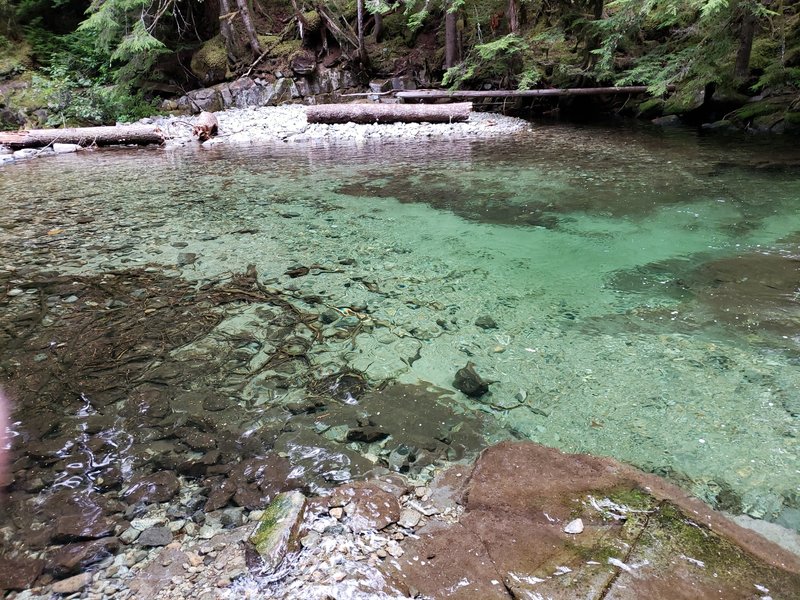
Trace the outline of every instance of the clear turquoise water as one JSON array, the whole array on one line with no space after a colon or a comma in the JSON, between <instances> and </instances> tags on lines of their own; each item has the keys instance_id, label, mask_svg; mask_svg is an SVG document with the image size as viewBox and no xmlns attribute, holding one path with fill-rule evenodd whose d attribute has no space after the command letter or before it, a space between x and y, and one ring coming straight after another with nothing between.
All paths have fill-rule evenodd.
<instances>
[{"instance_id":1,"label":"clear turquoise water","mask_svg":"<svg viewBox=\"0 0 800 600\"><path fill-rule=\"evenodd\" d=\"M488 395L473 401L454 393L454 402L489 414L506 432L571 451L609 455L670 477L714 505L800 527L800 365L800 153L790 142L706 139L682 131L668 134L629 128L541 126L527 138L466 143L341 147L266 147L95 152L16 164L0 171L2 218L0 264L87 273L156 262L193 280L208 281L255 264L262 279L322 295L335 307L366 303L370 317L382 326L351 341L329 342L313 351L315 367L345 364L375 380L424 381L452 389L453 374L469 360L486 379L495 380ZM351 270L290 279L282 274L292 265L336 265L343 258L355 259ZM44 252L37 242L51 227L65 230ZM200 260L177 270L178 252L195 252ZM473 324L479 316L491 315L499 327L485 330ZM76 221L85 213L96 218L89 226Z\"/></svg>"}]
</instances>

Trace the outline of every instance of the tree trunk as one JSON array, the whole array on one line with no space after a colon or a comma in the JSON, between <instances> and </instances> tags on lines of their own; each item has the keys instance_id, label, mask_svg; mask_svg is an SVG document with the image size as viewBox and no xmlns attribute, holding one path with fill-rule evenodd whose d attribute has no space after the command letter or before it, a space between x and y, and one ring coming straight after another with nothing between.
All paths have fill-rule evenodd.
<instances>
[{"instance_id":1,"label":"tree trunk","mask_svg":"<svg viewBox=\"0 0 800 600\"><path fill-rule=\"evenodd\" d=\"M749 67L754 36L756 30L757 20L754 14L745 8L746 12L743 18L739 35L739 46L736 58L734 74L736 78L744 80L749 74Z\"/></svg>"},{"instance_id":2,"label":"tree trunk","mask_svg":"<svg viewBox=\"0 0 800 600\"><path fill-rule=\"evenodd\" d=\"M594 20L598 20L602 19L604 7L604 0L593 0L593 14Z\"/></svg>"},{"instance_id":3,"label":"tree trunk","mask_svg":"<svg viewBox=\"0 0 800 600\"><path fill-rule=\"evenodd\" d=\"M352 122L362 124L370 124L377 123L381 124L401 122L408 123L428 122L437 123L463 122L468 120L472 105L469 101L464 103L442 104L335 104L312 106L306 107L306 116L309 123L317 123L332 124Z\"/></svg>"},{"instance_id":4,"label":"tree trunk","mask_svg":"<svg viewBox=\"0 0 800 600\"><path fill-rule=\"evenodd\" d=\"M85 146L96 145L100 146L133 144L137 145L160 144L164 142L165 137L163 132L155 126L132 125L128 126L114 126L56 129L34 129L15 132L0 132L0 144L16 149L30 147L40 147L55 143L70 143Z\"/></svg>"},{"instance_id":5,"label":"tree trunk","mask_svg":"<svg viewBox=\"0 0 800 600\"><path fill-rule=\"evenodd\" d=\"M507 15L509 26L510 33L516 34L518 32L520 23L519 16L519 11L518 0L509 0L507 10Z\"/></svg>"},{"instance_id":6,"label":"tree trunk","mask_svg":"<svg viewBox=\"0 0 800 600\"><path fill-rule=\"evenodd\" d=\"M455 12L452 12L448 9L445 14L445 68L448 69L456 65L458 61L458 43L457 16Z\"/></svg>"},{"instance_id":7,"label":"tree trunk","mask_svg":"<svg viewBox=\"0 0 800 600\"><path fill-rule=\"evenodd\" d=\"M305 41L305 35L307 28L307 24L303 15L299 8L296 0L291 0L292 5L298 25L300 37L302 41ZM323 37L324 40L324 34Z\"/></svg>"},{"instance_id":8,"label":"tree trunk","mask_svg":"<svg viewBox=\"0 0 800 600\"><path fill-rule=\"evenodd\" d=\"M246 0L236 0L242 20L250 42L252 51L256 56L261 54L261 50L256 31L253 24L250 10Z\"/></svg>"},{"instance_id":9,"label":"tree trunk","mask_svg":"<svg viewBox=\"0 0 800 600\"><path fill-rule=\"evenodd\" d=\"M233 63L236 59L236 55L234 37L230 21L230 16L231 12L230 7L229 0L219 0L220 14L220 31L227 53L229 63Z\"/></svg>"},{"instance_id":10,"label":"tree trunk","mask_svg":"<svg viewBox=\"0 0 800 600\"><path fill-rule=\"evenodd\" d=\"M369 62L366 50L364 36L364 0L357 0L357 28L358 50L359 59L362 66L366 68Z\"/></svg>"}]
</instances>

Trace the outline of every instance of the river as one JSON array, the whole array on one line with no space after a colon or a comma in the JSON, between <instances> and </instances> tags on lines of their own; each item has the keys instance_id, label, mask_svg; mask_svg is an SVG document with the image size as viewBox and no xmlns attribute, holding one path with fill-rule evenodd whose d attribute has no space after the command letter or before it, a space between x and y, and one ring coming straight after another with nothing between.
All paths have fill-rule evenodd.
<instances>
[{"instance_id":1,"label":"river","mask_svg":"<svg viewBox=\"0 0 800 600\"><path fill-rule=\"evenodd\" d=\"M567 451L611 456L669 478L713 506L800 529L800 302L800 149L788 141L714 137L637 127L546 124L508 140L349 145L287 145L95 151L16 163L0 170L0 375L15 405L10 526L21 549L72 539L73 533L41 534L60 513L47 498L88 494L105 515L122 515L141 496L132 487L163 470L179 474L177 497L187 506L202 506L239 461L275 455L275 478L317 491L382 466L425 478L436 464L470 455L504 437L529 439ZM469 362L489 384L489 393L471 398L453 390L454 374ZM269 497L268 483L240 477L254 495L231 500L245 507Z\"/></svg>"}]
</instances>

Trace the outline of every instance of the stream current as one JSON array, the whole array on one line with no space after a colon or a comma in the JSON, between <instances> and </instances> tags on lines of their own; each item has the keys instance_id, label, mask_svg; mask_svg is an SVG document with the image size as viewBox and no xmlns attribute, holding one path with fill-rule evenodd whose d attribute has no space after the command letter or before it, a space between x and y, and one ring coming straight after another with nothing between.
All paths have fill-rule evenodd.
<instances>
[{"instance_id":1,"label":"stream current","mask_svg":"<svg viewBox=\"0 0 800 600\"><path fill-rule=\"evenodd\" d=\"M313 425L307 409L275 411L304 399L303 376L355 373L374 389L389 381L402 392L381 401L412 407L408 423L440 418L428 409L425 398L467 421L481 420L481 435L463 443L468 453L505 437L529 439L568 451L607 455L666 476L714 506L800 528L800 149L778 140L706 139L687 132L664 133L634 128L547 125L509 140L345 146L265 146L94 151L12 164L0 170L0 310L21 320L35 307L67 310L85 300L80 281L70 290L40 296L31 281L47 276L102 277L135 269L188 281L191 287L222 284L254 264L257 280L303 311L322 315L319 327L292 329L298 349L284 343L282 358L304 357L275 369L256 368L258 353L276 352L251 306L230 308L206 329L176 340L170 357L216 360L212 378L202 384L246 414L236 435L247 436L277 418L275 449L289 459L290 476L320 488L364 473L356 464L403 468L390 434L351 433L365 423L314 425L324 452L299 430ZM22 486L25 497L86 488L87 451L94 469L117 463L116 488L124 491L137 469L167 449L169 435L136 435L141 423L158 431L140 396L95 399L80 383L68 385L58 405L44 409L18 401L14 415L14 470L38 470L37 479ZM14 397L36 389L14 355L17 333L4 339L0 376ZM488 394L470 399L453 389L454 373L469 362L490 385ZM136 380L167 386L171 412L180 412L199 370L160 375L180 379L179 392L154 376ZM51 340L49 348L33 348L33 363L45 365L80 338ZM380 415L369 399L346 390L336 402ZM182 450L197 457L214 445L178 432ZM86 302L85 310L108 311L128 305L112 298L104 304ZM34 422L55 417L74 424L57 431ZM181 307L183 317L206 314L207 304ZM207 404L206 420L237 417ZM45 314L34 326L45 331L55 320ZM219 358L226 343L237 360ZM391 431L392 423L370 422L370 427ZM315 472L312 463L322 455L328 463ZM55 439L56 451L41 447Z\"/></svg>"}]
</instances>

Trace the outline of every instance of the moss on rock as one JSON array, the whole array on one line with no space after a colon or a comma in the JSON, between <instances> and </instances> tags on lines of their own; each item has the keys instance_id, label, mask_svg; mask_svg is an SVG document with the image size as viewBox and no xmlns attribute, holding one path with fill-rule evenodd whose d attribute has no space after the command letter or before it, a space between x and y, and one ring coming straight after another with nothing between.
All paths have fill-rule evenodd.
<instances>
[{"instance_id":1,"label":"moss on rock","mask_svg":"<svg viewBox=\"0 0 800 600\"><path fill-rule=\"evenodd\" d=\"M193 73L204 85L210 85L214 83L220 82L231 76L228 66L228 61L227 52L221 35L217 35L204 43L195 53L192 58L190 66Z\"/></svg>"}]
</instances>

